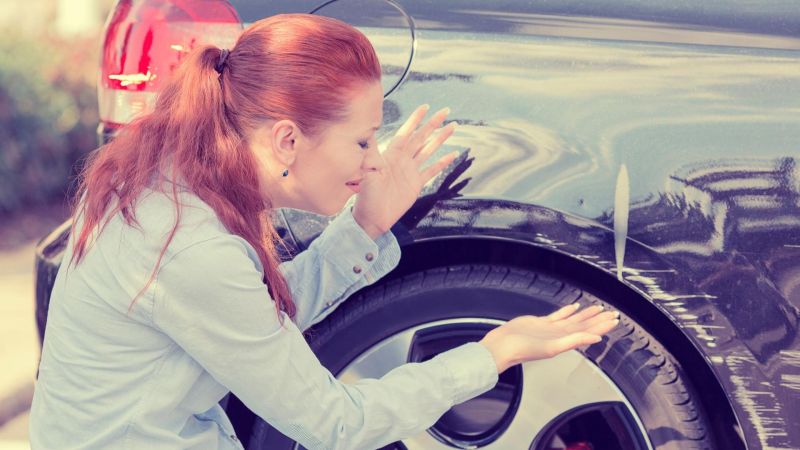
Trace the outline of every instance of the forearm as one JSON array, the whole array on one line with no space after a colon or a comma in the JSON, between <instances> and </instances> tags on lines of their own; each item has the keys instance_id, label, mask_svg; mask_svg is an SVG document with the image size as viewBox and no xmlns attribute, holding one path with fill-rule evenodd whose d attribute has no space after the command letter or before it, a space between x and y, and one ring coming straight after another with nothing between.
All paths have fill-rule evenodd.
<instances>
[{"instance_id":1,"label":"forearm","mask_svg":"<svg viewBox=\"0 0 800 450\"><path fill-rule=\"evenodd\" d=\"M363 379L348 385L343 385L348 394L337 398L342 409L333 408L342 412L337 421L339 434L336 449L378 448L393 442L411 437L431 427L446 412L453 406L478 396L494 387L498 378L489 354L479 344L472 342L442 353L425 362L405 364L395 368L379 379Z\"/></svg>"}]
</instances>

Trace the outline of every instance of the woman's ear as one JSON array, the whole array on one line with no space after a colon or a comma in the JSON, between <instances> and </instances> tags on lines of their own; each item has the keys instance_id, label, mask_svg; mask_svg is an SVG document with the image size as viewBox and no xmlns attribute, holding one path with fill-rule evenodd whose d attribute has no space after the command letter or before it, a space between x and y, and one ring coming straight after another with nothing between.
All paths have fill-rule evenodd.
<instances>
[{"instance_id":1,"label":"woman's ear","mask_svg":"<svg viewBox=\"0 0 800 450\"><path fill-rule=\"evenodd\" d=\"M269 135L271 140L273 154L277 161L287 167L291 166L295 162L298 147L296 142L301 135L299 128L293 121L286 119L278 121L272 125Z\"/></svg>"}]
</instances>

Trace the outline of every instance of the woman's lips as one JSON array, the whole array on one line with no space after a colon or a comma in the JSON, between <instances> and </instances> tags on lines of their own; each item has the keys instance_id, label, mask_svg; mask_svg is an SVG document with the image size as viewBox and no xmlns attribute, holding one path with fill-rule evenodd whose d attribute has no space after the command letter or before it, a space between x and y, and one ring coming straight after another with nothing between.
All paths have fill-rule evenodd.
<instances>
[{"instance_id":1,"label":"woman's lips","mask_svg":"<svg viewBox=\"0 0 800 450\"><path fill-rule=\"evenodd\" d=\"M352 184L350 183L346 183L347 186L356 193L360 192L360 183L356 183Z\"/></svg>"},{"instance_id":2,"label":"woman's lips","mask_svg":"<svg viewBox=\"0 0 800 450\"><path fill-rule=\"evenodd\" d=\"M350 181L346 182L346 185L352 190L357 193L360 191L360 184L362 180L363 179L357 179L359 180Z\"/></svg>"}]
</instances>

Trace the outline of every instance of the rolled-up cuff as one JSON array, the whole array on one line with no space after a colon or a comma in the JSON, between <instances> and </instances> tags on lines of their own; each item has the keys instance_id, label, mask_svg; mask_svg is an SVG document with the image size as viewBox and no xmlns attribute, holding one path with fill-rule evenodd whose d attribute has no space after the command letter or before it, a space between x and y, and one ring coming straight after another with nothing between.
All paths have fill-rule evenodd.
<instances>
[{"instance_id":1,"label":"rolled-up cuff","mask_svg":"<svg viewBox=\"0 0 800 450\"><path fill-rule=\"evenodd\" d=\"M377 259L365 276L368 284L371 284L379 279L395 268L399 263L401 256L401 249L397 240L390 230L377 238L376 243L379 248Z\"/></svg>"},{"instance_id":2,"label":"rolled-up cuff","mask_svg":"<svg viewBox=\"0 0 800 450\"><path fill-rule=\"evenodd\" d=\"M483 345L477 342L469 342L460 346L439 354L434 359L439 360L447 369L451 376L451 382L448 386L453 405L458 404L478 396L492 389L496 384L499 378L497 371L497 365L490 351Z\"/></svg>"},{"instance_id":3,"label":"rolled-up cuff","mask_svg":"<svg viewBox=\"0 0 800 450\"><path fill-rule=\"evenodd\" d=\"M343 286L352 286L363 278L367 285L372 284L396 267L401 257L401 250L398 242L392 232L388 231L374 240L367 233L355 220L351 208L347 208L334 218L320 237L324 239L320 246L323 256L341 276L340 280L344 280Z\"/></svg>"},{"instance_id":4,"label":"rolled-up cuff","mask_svg":"<svg viewBox=\"0 0 800 450\"><path fill-rule=\"evenodd\" d=\"M364 276L378 262L379 246L361 227L354 219L350 210L347 209L334 218L320 237L326 239L321 244L322 255L341 276L340 280L347 280L343 285L348 286Z\"/></svg>"}]
</instances>

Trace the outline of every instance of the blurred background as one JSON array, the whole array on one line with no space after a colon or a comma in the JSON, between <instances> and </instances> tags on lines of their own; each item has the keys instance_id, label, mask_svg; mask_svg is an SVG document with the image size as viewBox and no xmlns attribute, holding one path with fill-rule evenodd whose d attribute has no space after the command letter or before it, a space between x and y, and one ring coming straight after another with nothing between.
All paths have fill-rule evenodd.
<instances>
[{"instance_id":1,"label":"blurred background","mask_svg":"<svg viewBox=\"0 0 800 450\"><path fill-rule=\"evenodd\" d=\"M96 86L99 64L102 26L114 0L0 0L0 154L0 368L0 450L29 448L27 437L28 414L39 353L39 347L34 318L34 293L33 278L35 243L70 215L70 196L75 188L75 179L84 158L97 147L98 108Z\"/></svg>"}]
</instances>

